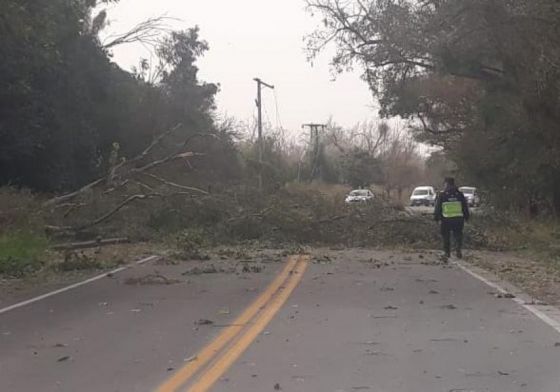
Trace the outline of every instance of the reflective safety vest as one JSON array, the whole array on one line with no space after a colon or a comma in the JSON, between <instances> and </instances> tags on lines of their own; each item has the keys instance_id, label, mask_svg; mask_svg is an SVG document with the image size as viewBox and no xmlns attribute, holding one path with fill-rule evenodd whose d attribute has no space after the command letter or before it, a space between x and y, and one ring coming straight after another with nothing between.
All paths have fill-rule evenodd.
<instances>
[{"instance_id":1,"label":"reflective safety vest","mask_svg":"<svg viewBox=\"0 0 560 392\"><path fill-rule=\"evenodd\" d=\"M465 215L463 215L462 203L459 201L450 201L446 202L442 202L442 214L444 218L461 218Z\"/></svg>"}]
</instances>

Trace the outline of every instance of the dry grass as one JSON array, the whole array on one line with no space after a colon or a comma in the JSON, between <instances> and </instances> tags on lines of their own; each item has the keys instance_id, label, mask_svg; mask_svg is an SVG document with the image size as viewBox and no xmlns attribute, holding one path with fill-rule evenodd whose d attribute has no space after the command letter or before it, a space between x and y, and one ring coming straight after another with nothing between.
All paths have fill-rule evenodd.
<instances>
[{"instance_id":1,"label":"dry grass","mask_svg":"<svg viewBox=\"0 0 560 392\"><path fill-rule=\"evenodd\" d=\"M560 256L560 223L553 220L533 220L507 215L496 216L496 212L489 211L482 215L475 216L472 222L472 232L481 238L480 247L498 251L503 250L522 252L527 251L533 254L542 254L549 258L558 259Z\"/></svg>"},{"instance_id":2,"label":"dry grass","mask_svg":"<svg viewBox=\"0 0 560 392\"><path fill-rule=\"evenodd\" d=\"M516 285L535 298L550 304L556 305L560 304L560 269L558 265L546 261L533 258L531 254L520 254L508 252L477 252L468 258L468 262L478 266L495 274L501 278Z\"/></svg>"},{"instance_id":3,"label":"dry grass","mask_svg":"<svg viewBox=\"0 0 560 392\"><path fill-rule=\"evenodd\" d=\"M560 224L552 220L543 220L539 221L509 216L498 216L490 214L485 216L475 218L470 229L471 234L475 233L480 242L476 248L496 251L476 253L474 257L468 261L494 273L504 279L518 286L531 295L550 304L560 305Z\"/></svg>"},{"instance_id":4,"label":"dry grass","mask_svg":"<svg viewBox=\"0 0 560 392\"><path fill-rule=\"evenodd\" d=\"M20 190L9 187L0 187L0 232L12 231L17 230L34 231L38 228L41 229L44 222L44 213L40 207L40 202L36 196L30 192L25 190Z\"/></svg>"}]
</instances>

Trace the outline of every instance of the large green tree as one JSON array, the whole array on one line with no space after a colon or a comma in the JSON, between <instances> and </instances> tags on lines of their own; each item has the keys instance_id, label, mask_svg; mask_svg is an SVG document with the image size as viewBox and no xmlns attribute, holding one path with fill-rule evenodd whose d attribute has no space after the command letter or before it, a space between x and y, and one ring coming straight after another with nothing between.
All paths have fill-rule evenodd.
<instances>
[{"instance_id":1,"label":"large green tree","mask_svg":"<svg viewBox=\"0 0 560 392\"><path fill-rule=\"evenodd\" d=\"M398 115L410 119L419 140L442 147L467 178L484 186L500 201L500 206L518 206L536 198L560 211L560 40L560 3L552 0L427 0L423 1L403 0L309 0L309 8L323 17L323 26L308 39L312 56L331 41L338 48L332 64L339 70L357 66L363 69L363 76L380 101L383 115L389 116Z\"/></svg>"},{"instance_id":2,"label":"large green tree","mask_svg":"<svg viewBox=\"0 0 560 392\"><path fill-rule=\"evenodd\" d=\"M116 40L104 46L98 35L106 24L107 13L97 7L103 3L116 2L111 0L0 0L0 128L0 185L9 184L24 186L43 191L59 191L72 189L89 182L106 172L115 160L134 156L144 149L158 134L179 123L183 124L181 139L196 132L213 133L214 96L218 90L216 85L198 81L196 61L208 48L206 43L200 40L197 28L172 33L153 42L158 64L159 77L147 81L140 73L132 74L121 69L111 60L110 47L143 38L141 34L130 34L126 40ZM224 139L222 144L230 143Z\"/></svg>"}]
</instances>

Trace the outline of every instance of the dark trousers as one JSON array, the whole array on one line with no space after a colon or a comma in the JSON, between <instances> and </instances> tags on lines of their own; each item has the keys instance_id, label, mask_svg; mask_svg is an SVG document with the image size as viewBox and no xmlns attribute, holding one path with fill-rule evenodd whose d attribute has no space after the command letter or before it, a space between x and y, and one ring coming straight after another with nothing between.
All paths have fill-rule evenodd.
<instances>
[{"instance_id":1,"label":"dark trousers","mask_svg":"<svg viewBox=\"0 0 560 392\"><path fill-rule=\"evenodd\" d=\"M458 252L462 249L463 237L464 219L460 218L453 218L451 219L443 219L441 223L441 235L442 233L444 251L446 254L450 254L451 248L451 233L453 233L454 240L455 244L455 248Z\"/></svg>"}]
</instances>

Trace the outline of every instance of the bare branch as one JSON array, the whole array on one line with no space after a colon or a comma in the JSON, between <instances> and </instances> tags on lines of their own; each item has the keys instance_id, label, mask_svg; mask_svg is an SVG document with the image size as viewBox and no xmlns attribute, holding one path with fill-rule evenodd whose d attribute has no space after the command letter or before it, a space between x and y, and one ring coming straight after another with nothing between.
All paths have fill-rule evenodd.
<instances>
[{"instance_id":1,"label":"bare branch","mask_svg":"<svg viewBox=\"0 0 560 392\"><path fill-rule=\"evenodd\" d=\"M72 212L82 207L86 206L86 203L69 203L72 204L64 213L63 216L65 218L69 216Z\"/></svg>"},{"instance_id":2,"label":"bare branch","mask_svg":"<svg viewBox=\"0 0 560 392\"><path fill-rule=\"evenodd\" d=\"M52 226L48 226L47 229L52 231L77 232L96 226L112 217L125 207L137 200L146 200L154 198L165 198L175 196L192 196L192 192L175 192L168 194L155 193L145 194L138 194L130 196L106 213L90 222L75 227L67 226L62 227Z\"/></svg>"},{"instance_id":3,"label":"bare branch","mask_svg":"<svg viewBox=\"0 0 560 392\"><path fill-rule=\"evenodd\" d=\"M207 195L210 193L199 188L198 188L186 186L169 181L161 177L148 173L143 173L143 175L147 176L166 185L176 188L184 190L196 192L201 193Z\"/></svg>"},{"instance_id":4,"label":"bare branch","mask_svg":"<svg viewBox=\"0 0 560 392\"><path fill-rule=\"evenodd\" d=\"M143 152L136 157L131 160L130 160L126 163L134 163L143 159L158 145L162 142L162 140L180 128L183 125L179 123L174 126L168 130L159 135Z\"/></svg>"},{"instance_id":5,"label":"bare branch","mask_svg":"<svg viewBox=\"0 0 560 392\"><path fill-rule=\"evenodd\" d=\"M157 46L160 37L163 33L167 33L173 31L167 22L178 20L174 18L163 16L159 16L150 18L138 24L128 31L122 34L112 35L106 38L102 44L105 49L110 49L120 45L134 43L141 43L148 46L153 47Z\"/></svg>"},{"instance_id":6,"label":"bare branch","mask_svg":"<svg viewBox=\"0 0 560 392\"><path fill-rule=\"evenodd\" d=\"M180 159L185 159L190 157L201 156L206 155L201 153L187 152L183 152L185 153L171 154L166 157L149 163L141 167L132 169L130 172L132 174L141 173L152 169L162 165L169 162Z\"/></svg>"},{"instance_id":7,"label":"bare branch","mask_svg":"<svg viewBox=\"0 0 560 392\"><path fill-rule=\"evenodd\" d=\"M81 231L85 229L90 228L99 224L110 218L127 205L137 200L143 200L156 197L161 197L161 195L156 193L151 194L139 194L131 196L126 199L119 204L107 213L96 219L91 222L85 224L72 229L72 231Z\"/></svg>"},{"instance_id":8,"label":"bare branch","mask_svg":"<svg viewBox=\"0 0 560 392\"><path fill-rule=\"evenodd\" d=\"M444 130L438 130L431 128L433 127L428 126L427 122L423 115L419 112L418 111L417 116L421 123L424 130L425 131L431 134L436 135L456 134L462 132L462 130L458 128L450 127L448 129Z\"/></svg>"},{"instance_id":9,"label":"bare branch","mask_svg":"<svg viewBox=\"0 0 560 392\"><path fill-rule=\"evenodd\" d=\"M150 192L156 192L155 189L141 181L137 180L132 181L140 187L140 188L144 188Z\"/></svg>"},{"instance_id":10,"label":"bare branch","mask_svg":"<svg viewBox=\"0 0 560 392\"><path fill-rule=\"evenodd\" d=\"M79 242L63 244L56 245L51 248L57 250L71 250L93 248L98 247L119 244L128 243L131 241L127 238L112 238L108 239L98 239L90 241Z\"/></svg>"},{"instance_id":11,"label":"bare branch","mask_svg":"<svg viewBox=\"0 0 560 392\"><path fill-rule=\"evenodd\" d=\"M76 191L60 196L52 198L47 201L43 204L43 207L49 207L72 199L77 196L86 192L103 183L107 178L107 176L100 178L91 183L84 186Z\"/></svg>"},{"instance_id":12,"label":"bare branch","mask_svg":"<svg viewBox=\"0 0 560 392\"><path fill-rule=\"evenodd\" d=\"M155 147L161 143L163 139L181 127L181 124L178 124L159 135L141 154L130 160L126 161L122 161L118 165L111 169L110 173L92 182L73 192L52 198L43 203L43 207L49 207L66 202L104 183L108 180L112 181L116 175L116 171L126 165L138 162L146 157Z\"/></svg>"}]
</instances>

